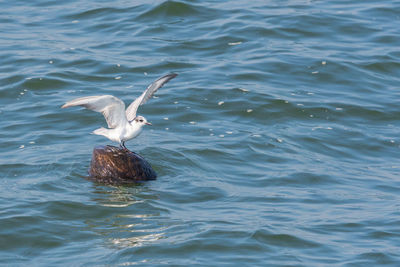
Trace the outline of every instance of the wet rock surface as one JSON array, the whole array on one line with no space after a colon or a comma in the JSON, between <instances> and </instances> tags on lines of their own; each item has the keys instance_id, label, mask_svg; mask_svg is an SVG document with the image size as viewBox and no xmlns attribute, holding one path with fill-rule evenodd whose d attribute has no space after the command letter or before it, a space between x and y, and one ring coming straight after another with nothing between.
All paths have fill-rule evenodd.
<instances>
[{"instance_id":1,"label":"wet rock surface","mask_svg":"<svg viewBox=\"0 0 400 267\"><path fill-rule=\"evenodd\" d=\"M156 172L152 168L150 164L141 156L129 150L113 146L106 145L108 146L99 146L93 149L91 164L89 170L89 178L98 182L116 184L131 183L150 180L155 180L157 176Z\"/></svg>"}]
</instances>

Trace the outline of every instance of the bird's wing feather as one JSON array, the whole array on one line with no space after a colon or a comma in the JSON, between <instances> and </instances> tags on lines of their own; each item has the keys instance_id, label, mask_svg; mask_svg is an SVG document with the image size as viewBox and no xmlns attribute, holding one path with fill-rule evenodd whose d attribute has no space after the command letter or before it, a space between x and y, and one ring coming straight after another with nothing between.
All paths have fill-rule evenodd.
<instances>
[{"instance_id":1,"label":"bird's wing feather","mask_svg":"<svg viewBox=\"0 0 400 267\"><path fill-rule=\"evenodd\" d=\"M136 116L137 110L139 106L145 104L149 98L150 99L154 94L154 93L166 83L177 76L177 74L173 73L166 75L158 79L148 86L146 90L134 101L130 104L126 110L126 116L128 120L128 121L132 121Z\"/></svg>"},{"instance_id":2,"label":"bird's wing feather","mask_svg":"<svg viewBox=\"0 0 400 267\"><path fill-rule=\"evenodd\" d=\"M124 125L127 121L125 113L125 104L120 99L115 97L111 95L103 95L99 96L91 96L79 98L70 101L64 104L61 108L65 108L73 106L82 106L86 108L97 112L101 112L105 118L107 122L109 128L115 128L120 125Z\"/></svg>"}]
</instances>

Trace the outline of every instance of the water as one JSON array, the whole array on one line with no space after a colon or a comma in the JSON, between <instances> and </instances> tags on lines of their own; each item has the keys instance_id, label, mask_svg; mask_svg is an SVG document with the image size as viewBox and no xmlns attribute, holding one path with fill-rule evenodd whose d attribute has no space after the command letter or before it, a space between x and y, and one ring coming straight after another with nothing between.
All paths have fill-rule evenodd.
<instances>
[{"instance_id":1,"label":"water","mask_svg":"<svg viewBox=\"0 0 400 267\"><path fill-rule=\"evenodd\" d=\"M0 214L0 264L6 266L52 266L189 265L305 266L400 266L400 198L399 193L400 119L400 3L396 1L316 1L304 0L272 1L39 1L0 2ZM118 187L94 183L85 179L93 147L111 143L106 138L88 134L106 123L100 114L78 108L60 109L61 104L74 98L90 95L113 94L128 103L138 96L150 82L171 71L180 74L164 87L138 112L154 124L126 145L146 158L158 173L158 179L144 184Z\"/></svg>"}]
</instances>

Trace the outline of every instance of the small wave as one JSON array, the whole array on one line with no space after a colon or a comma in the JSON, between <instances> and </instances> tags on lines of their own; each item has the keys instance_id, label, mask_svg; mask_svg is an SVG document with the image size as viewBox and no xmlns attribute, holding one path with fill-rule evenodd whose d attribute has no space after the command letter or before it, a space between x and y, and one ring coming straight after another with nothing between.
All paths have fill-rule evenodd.
<instances>
[{"instance_id":1,"label":"small wave","mask_svg":"<svg viewBox=\"0 0 400 267\"><path fill-rule=\"evenodd\" d=\"M196 18L201 18L212 17L217 12L210 8L182 2L172 1L166 1L156 6L153 6L148 10L139 15L136 19L144 21L148 21L149 20L153 21L161 19L178 17L181 18L187 17Z\"/></svg>"}]
</instances>

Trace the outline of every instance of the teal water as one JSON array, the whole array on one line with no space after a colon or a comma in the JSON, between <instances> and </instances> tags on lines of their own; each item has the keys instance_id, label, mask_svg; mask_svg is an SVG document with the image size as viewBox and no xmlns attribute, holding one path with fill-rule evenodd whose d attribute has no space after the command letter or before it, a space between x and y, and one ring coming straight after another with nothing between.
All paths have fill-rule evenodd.
<instances>
[{"instance_id":1,"label":"teal water","mask_svg":"<svg viewBox=\"0 0 400 267\"><path fill-rule=\"evenodd\" d=\"M127 266L132 265L215 266L400 266L400 134L400 1L313 1L309 0L263 1L39 1L0 1L0 266ZM137 138L128 142L127 146L147 159L158 173L158 179L144 184L128 186L110 186L85 180L93 147L112 143L108 139L88 133L106 124L101 114L77 108L64 110L59 107L73 98L91 95L113 94L128 103L137 97L155 79L171 71L180 74L160 90L157 96L139 109L139 113L153 123Z\"/></svg>"}]
</instances>

